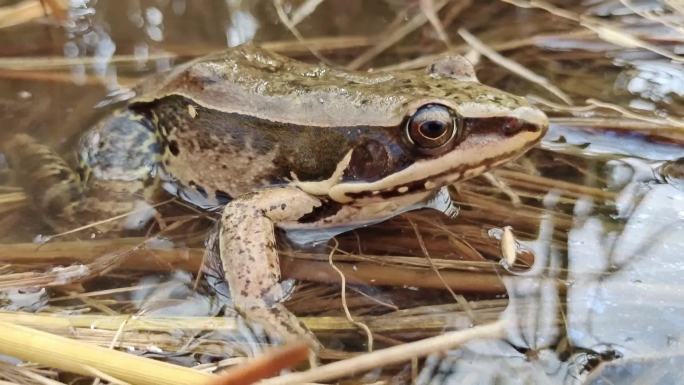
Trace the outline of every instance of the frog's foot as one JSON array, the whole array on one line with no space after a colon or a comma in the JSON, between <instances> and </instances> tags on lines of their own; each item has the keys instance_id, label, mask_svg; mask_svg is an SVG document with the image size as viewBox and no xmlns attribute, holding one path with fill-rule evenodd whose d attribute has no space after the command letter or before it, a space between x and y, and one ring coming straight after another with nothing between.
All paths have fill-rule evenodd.
<instances>
[{"instance_id":1,"label":"frog's foot","mask_svg":"<svg viewBox=\"0 0 684 385\"><path fill-rule=\"evenodd\" d=\"M260 323L269 334L286 341L300 341L304 338L314 350L320 348L317 339L280 302L285 295L279 282L281 277L278 257L275 242L274 225L280 222L295 221L321 204L319 200L294 187L279 187L248 194L230 202L225 208L222 217L219 239L221 259L235 308L249 318Z\"/></svg>"},{"instance_id":2,"label":"frog's foot","mask_svg":"<svg viewBox=\"0 0 684 385\"><path fill-rule=\"evenodd\" d=\"M320 351L321 345L313 333L307 329L305 325L281 303L268 303L264 301L252 300L240 300L232 302L241 315L242 315L248 320L259 322L269 336L285 342L299 342L304 341L315 351Z\"/></svg>"},{"instance_id":3,"label":"frog's foot","mask_svg":"<svg viewBox=\"0 0 684 385\"><path fill-rule=\"evenodd\" d=\"M52 228L57 231L66 231L91 223L99 223L94 229L100 232L107 232L113 229L129 229L148 221L151 215L152 208L141 200L142 181L100 180L92 181L87 187L82 181L80 176L52 149L26 134L17 134L6 143L4 150L19 182L31 198ZM137 213L124 221L105 221L109 219L126 213Z\"/></svg>"},{"instance_id":4,"label":"frog's foot","mask_svg":"<svg viewBox=\"0 0 684 385\"><path fill-rule=\"evenodd\" d=\"M4 145L4 150L14 171L27 194L33 198L39 209L54 212L60 212L71 203L80 199L83 192L79 175L72 170L63 159L48 147L40 143L31 136L24 134L16 134Z\"/></svg>"}]
</instances>

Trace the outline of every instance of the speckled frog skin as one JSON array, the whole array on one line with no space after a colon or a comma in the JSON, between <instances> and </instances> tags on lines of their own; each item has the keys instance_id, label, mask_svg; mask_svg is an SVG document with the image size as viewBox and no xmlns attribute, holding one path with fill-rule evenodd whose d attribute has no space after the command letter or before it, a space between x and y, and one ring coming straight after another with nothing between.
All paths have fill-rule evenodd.
<instances>
[{"instance_id":1,"label":"speckled frog skin","mask_svg":"<svg viewBox=\"0 0 684 385\"><path fill-rule=\"evenodd\" d=\"M13 164L28 176L27 188L50 216L50 222L58 230L130 212L138 212L116 226L131 228L145 225L154 211L146 204L153 190L160 187L201 208L220 211L219 251L234 306L250 320L261 323L271 335L287 340L306 339L316 346L316 340L280 302L284 299L273 226L281 227L298 240L324 239L347 229L381 221L410 209L428 206L454 213L443 187L479 174L519 156L539 141L548 127L546 116L521 98L478 83L471 66L462 57L449 57L432 64L427 70L384 73L351 72L295 61L248 44L196 60L142 83L135 99L85 133L79 148L80 173L73 172L55 153L26 135L17 135L6 149Z\"/></svg>"}]
</instances>

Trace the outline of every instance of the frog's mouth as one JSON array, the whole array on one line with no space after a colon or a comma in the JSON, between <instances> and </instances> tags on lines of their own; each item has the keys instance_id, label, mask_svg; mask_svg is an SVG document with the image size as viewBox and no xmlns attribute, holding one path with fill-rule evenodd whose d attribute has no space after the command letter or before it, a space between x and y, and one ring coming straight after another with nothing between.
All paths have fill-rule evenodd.
<instances>
[{"instance_id":1,"label":"frog's mouth","mask_svg":"<svg viewBox=\"0 0 684 385\"><path fill-rule=\"evenodd\" d=\"M524 153L539 142L548 128L548 120L542 112L534 108L525 106L498 116L493 116L491 110L487 116L475 116L465 117L466 131L464 138L454 149L440 156L416 160L413 164L399 171L373 182L342 182L329 186L327 194L331 199L340 203L361 202L372 202L435 190L443 186L479 175L493 168L516 158ZM501 122L505 120L514 122L515 131L511 130Z\"/></svg>"}]
</instances>

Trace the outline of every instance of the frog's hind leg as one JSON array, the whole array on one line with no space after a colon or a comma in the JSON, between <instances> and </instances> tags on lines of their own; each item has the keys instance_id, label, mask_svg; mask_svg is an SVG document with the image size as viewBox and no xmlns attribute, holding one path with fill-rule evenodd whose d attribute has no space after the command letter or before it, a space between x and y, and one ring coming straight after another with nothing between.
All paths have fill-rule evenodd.
<instances>
[{"instance_id":1,"label":"frog's hind leg","mask_svg":"<svg viewBox=\"0 0 684 385\"><path fill-rule=\"evenodd\" d=\"M27 134L17 134L5 144L5 152L17 178L27 194L31 198L41 213L51 213L45 217L54 217L56 222L61 222L60 218L68 207L80 200L83 193L83 188L78 174L73 171L62 158L49 148Z\"/></svg>"},{"instance_id":2,"label":"frog's hind leg","mask_svg":"<svg viewBox=\"0 0 684 385\"><path fill-rule=\"evenodd\" d=\"M272 188L242 196L230 202L224 209L219 236L219 248L224 271L234 306L249 319L259 322L270 335L289 341L307 341L314 349L319 347L317 339L280 302L284 299L285 295L279 282L281 277L278 257L275 242L274 225L280 222L295 221L321 204L319 200L294 187Z\"/></svg>"},{"instance_id":3,"label":"frog's hind leg","mask_svg":"<svg viewBox=\"0 0 684 385\"><path fill-rule=\"evenodd\" d=\"M125 159L129 163L135 160L130 151L114 157L113 150L120 150L121 145L112 149L111 142L121 142L119 129L114 129L114 125L124 123L129 125L123 127L130 131L131 127L129 123L122 122L120 117L105 120L94 128L84 137L84 141L98 139L100 144L94 149L85 149L81 151L81 162L88 172L81 174L73 170L66 161L50 148L27 134L17 134L6 143L5 152L19 182L36 205L37 209L54 230L59 232L71 230L89 224L97 223L93 228L99 232L108 232L114 230L134 229L148 222L154 211L144 200L144 192L150 183L149 170L135 169L133 174L125 174L121 168L126 164L115 164L114 159ZM124 219L107 221L107 219L121 216L127 213L132 213ZM93 161L90 156L98 155L98 162ZM96 173L100 175L89 179L85 175L91 175ZM145 159L141 164L151 167Z\"/></svg>"}]
</instances>

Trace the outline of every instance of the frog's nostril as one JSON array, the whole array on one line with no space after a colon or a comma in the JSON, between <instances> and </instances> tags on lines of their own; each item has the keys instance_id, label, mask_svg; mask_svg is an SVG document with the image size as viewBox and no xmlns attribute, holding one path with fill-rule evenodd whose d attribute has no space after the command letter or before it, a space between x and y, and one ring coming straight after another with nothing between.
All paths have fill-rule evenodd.
<instances>
[{"instance_id":1,"label":"frog's nostril","mask_svg":"<svg viewBox=\"0 0 684 385\"><path fill-rule=\"evenodd\" d=\"M504 135L509 136L516 134L521 131L525 127L525 123L520 120L516 118L506 118L501 127Z\"/></svg>"},{"instance_id":2,"label":"frog's nostril","mask_svg":"<svg viewBox=\"0 0 684 385\"><path fill-rule=\"evenodd\" d=\"M545 126L515 118L508 118L502 123L501 130L504 135L509 136L514 135L521 132L529 132L534 133L541 132Z\"/></svg>"}]
</instances>

